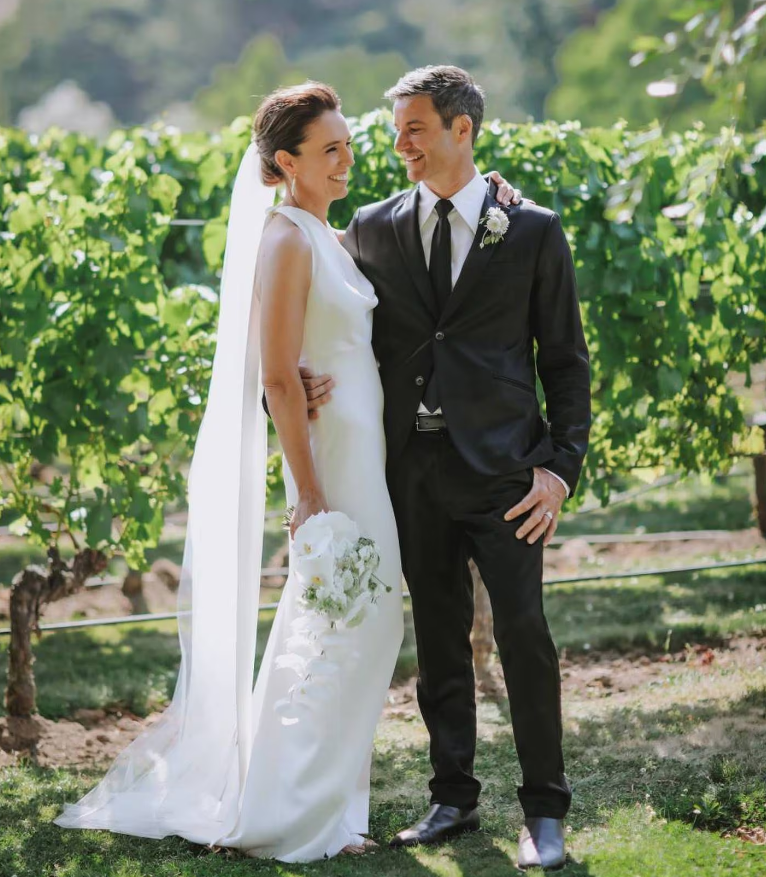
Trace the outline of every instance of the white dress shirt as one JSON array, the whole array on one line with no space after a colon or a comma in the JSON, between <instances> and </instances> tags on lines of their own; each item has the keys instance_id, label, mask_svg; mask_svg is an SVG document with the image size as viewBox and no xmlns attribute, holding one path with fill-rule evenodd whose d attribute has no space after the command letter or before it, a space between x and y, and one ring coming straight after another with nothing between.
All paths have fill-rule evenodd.
<instances>
[{"instance_id":1,"label":"white dress shirt","mask_svg":"<svg viewBox=\"0 0 766 877\"><path fill-rule=\"evenodd\" d=\"M487 183L476 167L474 176L463 188L449 198L454 208L447 217L451 228L451 251L452 287L454 287L461 272L478 230L487 189ZM431 245L438 218L435 208L440 198L425 183L419 182L419 226L422 243L427 265L429 261ZM565 487L568 496L570 492L567 482L555 473L550 472ZM418 414L430 414L422 401L418 410ZM443 410L439 409L434 414L441 414Z\"/></svg>"}]
</instances>

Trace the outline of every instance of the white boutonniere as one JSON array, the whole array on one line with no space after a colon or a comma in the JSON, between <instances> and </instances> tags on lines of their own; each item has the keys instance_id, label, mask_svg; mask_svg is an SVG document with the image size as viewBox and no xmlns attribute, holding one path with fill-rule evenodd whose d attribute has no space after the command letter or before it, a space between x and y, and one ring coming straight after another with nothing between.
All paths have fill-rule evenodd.
<instances>
[{"instance_id":1,"label":"white boutonniere","mask_svg":"<svg viewBox=\"0 0 766 877\"><path fill-rule=\"evenodd\" d=\"M480 248L484 248L485 245L493 245L502 240L509 227L509 219L506 213L500 207L490 207L481 219L479 224L485 226L485 230L480 244Z\"/></svg>"}]
</instances>

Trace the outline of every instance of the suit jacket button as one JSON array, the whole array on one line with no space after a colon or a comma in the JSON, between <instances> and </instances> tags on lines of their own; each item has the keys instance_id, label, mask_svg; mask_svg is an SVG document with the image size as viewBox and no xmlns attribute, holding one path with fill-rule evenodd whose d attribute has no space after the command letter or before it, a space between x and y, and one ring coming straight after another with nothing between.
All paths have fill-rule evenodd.
<instances>
[{"instance_id":1,"label":"suit jacket button","mask_svg":"<svg viewBox=\"0 0 766 877\"><path fill-rule=\"evenodd\" d=\"M415 380L415 384L418 386L423 386L425 382L425 380L423 376L417 376Z\"/></svg>"},{"instance_id":2,"label":"suit jacket button","mask_svg":"<svg viewBox=\"0 0 766 877\"><path fill-rule=\"evenodd\" d=\"M438 331L435 335L435 339L438 341L442 341L443 340L445 336L443 332L442 331Z\"/></svg>"}]
</instances>

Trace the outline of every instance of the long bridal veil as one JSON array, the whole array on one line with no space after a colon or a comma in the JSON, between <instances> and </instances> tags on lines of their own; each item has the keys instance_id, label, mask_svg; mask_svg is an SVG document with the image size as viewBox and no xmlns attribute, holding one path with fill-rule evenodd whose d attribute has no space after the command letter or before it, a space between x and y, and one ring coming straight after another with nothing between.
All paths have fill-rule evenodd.
<instances>
[{"instance_id":1,"label":"long bridal veil","mask_svg":"<svg viewBox=\"0 0 766 877\"><path fill-rule=\"evenodd\" d=\"M174 696L164 714L119 755L102 781L80 801L66 809L55 821L63 827L96 828L155 838L176 834L201 843L212 843L228 834L233 827L248 765L252 729L251 704L258 613L266 473L266 418L261 406L259 304L254 292L255 263L267 209L273 204L274 191L261 183L258 149L251 143L241 162L233 190L221 287L218 334L207 406L195 446L189 478L189 514L179 595L179 631L182 659Z\"/></svg>"}]
</instances>

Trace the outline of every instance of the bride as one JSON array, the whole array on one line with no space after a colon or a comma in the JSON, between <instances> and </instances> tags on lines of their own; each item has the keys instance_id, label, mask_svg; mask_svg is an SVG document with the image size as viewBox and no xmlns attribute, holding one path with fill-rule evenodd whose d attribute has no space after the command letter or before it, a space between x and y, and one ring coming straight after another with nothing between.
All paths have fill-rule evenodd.
<instances>
[{"instance_id":1,"label":"bride","mask_svg":"<svg viewBox=\"0 0 766 877\"><path fill-rule=\"evenodd\" d=\"M150 838L178 835L198 843L237 848L249 855L299 863L367 849L371 749L374 734L403 636L400 557L395 522L386 485L382 389L371 345L372 312L377 302L371 283L361 274L327 222L328 205L348 194L348 170L354 163L349 132L337 95L328 85L308 83L270 94L260 106L233 191L222 280L218 336L209 396L189 475L189 515L179 600L179 626L182 660L173 700L162 716L118 756L101 783L54 820L62 827L103 829ZM296 671L278 658L291 651L295 624L303 614L297 577L288 576L256 682L253 686L266 473L266 416L260 403L263 390L284 451L287 503L293 506L290 534L317 512L332 510L346 513L377 545L381 559L377 574L387 588L377 603L378 613L343 634L330 696L310 698L311 709L295 722L279 711L296 682ZM333 376L335 388L320 418L311 418L299 366ZM273 186L285 184L285 201L273 207Z\"/></svg>"},{"instance_id":2,"label":"bride","mask_svg":"<svg viewBox=\"0 0 766 877\"><path fill-rule=\"evenodd\" d=\"M403 634L400 561L396 528L386 485L381 386L371 345L372 311L378 300L325 219L331 202L348 194L347 170L354 163L348 128L337 96L330 87L313 83L277 92L264 100L254 121L254 140L243 158L234 187L222 281L218 337L209 397L189 476L189 517L182 575L181 634L182 662L173 702L160 719L122 752L99 785L55 820L62 827L97 828L153 838L176 834L198 843L239 848L249 855L298 862L331 857L347 847L362 849L368 826L369 772L374 730L389 686ZM262 387L282 445L288 505L294 506L290 534L315 513L330 509L344 512L377 544L381 559L377 575L389 589L378 601L378 614L345 634L346 659L339 662L333 698L315 704L307 717L289 724L277 709L296 681L295 671L278 665L300 610L297 579L288 576L254 689L253 678L265 489L266 417L260 403ZM336 387L320 418L309 421L307 399L299 372L299 362L319 374L332 372ZM286 183L284 203L273 208L273 185Z\"/></svg>"}]
</instances>

